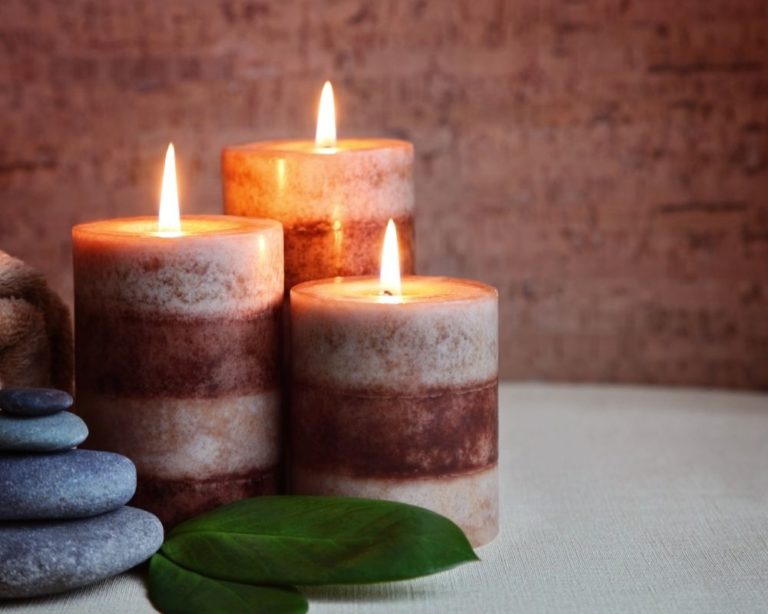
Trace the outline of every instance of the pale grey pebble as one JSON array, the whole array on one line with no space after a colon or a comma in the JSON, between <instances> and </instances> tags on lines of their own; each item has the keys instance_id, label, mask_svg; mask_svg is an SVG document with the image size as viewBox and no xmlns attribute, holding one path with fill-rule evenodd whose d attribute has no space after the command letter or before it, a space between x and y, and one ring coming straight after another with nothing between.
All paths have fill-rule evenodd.
<instances>
[{"instance_id":1,"label":"pale grey pebble","mask_svg":"<svg viewBox=\"0 0 768 614\"><path fill-rule=\"evenodd\" d=\"M48 388L9 388L0 390L0 410L16 415L32 417L50 415L69 409L73 403L73 398L66 391Z\"/></svg>"},{"instance_id":2,"label":"pale grey pebble","mask_svg":"<svg viewBox=\"0 0 768 614\"><path fill-rule=\"evenodd\" d=\"M81 444L88 437L88 429L85 423L81 418L70 412L60 412L52 415L32 418L9 415L5 412L0 412L0 451L35 452L49 452L70 449Z\"/></svg>"},{"instance_id":3,"label":"pale grey pebble","mask_svg":"<svg viewBox=\"0 0 768 614\"><path fill-rule=\"evenodd\" d=\"M26 598L56 593L88 585L121 573L145 561L159 549L163 541L163 527L159 520L148 512L130 507L122 507L114 511L91 518L76 520L0 523L0 599Z\"/></svg>"},{"instance_id":4,"label":"pale grey pebble","mask_svg":"<svg viewBox=\"0 0 768 614\"><path fill-rule=\"evenodd\" d=\"M79 449L53 454L0 454L0 520L62 519L87 517L113 510L126 504L136 492L136 468L128 458L114 453Z\"/></svg>"}]
</instances>

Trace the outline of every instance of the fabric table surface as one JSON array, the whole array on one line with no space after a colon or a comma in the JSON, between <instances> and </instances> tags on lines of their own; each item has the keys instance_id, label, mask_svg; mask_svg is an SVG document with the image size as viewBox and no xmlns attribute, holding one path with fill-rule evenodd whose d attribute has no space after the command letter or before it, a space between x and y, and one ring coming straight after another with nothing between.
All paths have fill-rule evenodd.
<instances>
[{"instance_id":1,"label":"fabric table surface","mask_svg":"<svg viewBox=\"0 0 768 614\"><path fill-rule=\"evenodd\" d=\"M637 612L768 612L768 395L682 389L635 387L505 384L500 389L500 458L502 531L496 541L478 551L482 561L420 580L377 585L305 589L312 613L386 613ZM93 613L154 613L139 569L88 588L53 597L0 604L0 612Z\"/></svg>"}]
</instances>

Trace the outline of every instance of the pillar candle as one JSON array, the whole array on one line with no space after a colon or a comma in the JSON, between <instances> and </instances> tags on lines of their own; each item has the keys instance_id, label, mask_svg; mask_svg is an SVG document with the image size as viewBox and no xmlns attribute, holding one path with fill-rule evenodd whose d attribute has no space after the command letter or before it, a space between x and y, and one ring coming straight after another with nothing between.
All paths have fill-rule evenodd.
<instances>
[{"instance_id":1,"label":"pillar candle","mask_svg":"<svg viewBox=\"0 0 768 614\"><path fill-rule=\"evenodd\" d=\"M497 386L497 291L479 282L450 278L405 276L397 293L381 292L381 281L373 276L304 282L292 289L290 302L292 335L291 440L293 451L293 487L295 493L354 496L397 500L429 508L454 520L476 546L492 540L498 529L497 460L498 449Z\"/></svg>"},{"instance_id":2,"label":"pillar candle","mask_svg":"<svg viewBox=\"0 0 768 614\"><path fill-rule=\"evenodd\" d=\"M326 277L371 274L378 271L380 245L388 218L394 219L400 229L402 268L406 274L413 271L413 145L407 141L375 138L337 140L332 101L321 107L316 140L277 140L226 147L222 153L224 208L227 214L277 219L282 223L285 235L285 279L286 291L299 282ZM323 133L323 120L334 123L329 135ZM324 95L331 91L328 83Z\"/></svg>"},{"instance_id":3,"label":"pillar candle","mask_svg":"<svg viewBox=\"0 0 768 614\"><path fill-rule=\"evenodd\" d=\"M184 216L179 233L157 232L157 218L126 218L78 225L73 229L76 333L76 407L91 429L88 445L128 455L138 467L139 483L134 503L157 514L168 525L241 497L276 493L280 450L279 352L280 310L283 298L283 266L282 231L279 222L221 216Z\"/></svg>"},{"instance_id":4,"label":"pillar candle","mask_svg":"<svg viewBox=\"0 0 768 614\"><path fill-rule=\"evenodd\" d=\"M140 477L134 504L153 511L168 525L232 500L277 491L281 451L279 373L281 308L283 296L283 234L279 222L221 216L179 216L173 145L168 146L158 217L126 218L78 225L73 230L75 289L76 375L76 408L90 424L89 446L119 452L134 460Z\"/></svg>"}]
</instances>

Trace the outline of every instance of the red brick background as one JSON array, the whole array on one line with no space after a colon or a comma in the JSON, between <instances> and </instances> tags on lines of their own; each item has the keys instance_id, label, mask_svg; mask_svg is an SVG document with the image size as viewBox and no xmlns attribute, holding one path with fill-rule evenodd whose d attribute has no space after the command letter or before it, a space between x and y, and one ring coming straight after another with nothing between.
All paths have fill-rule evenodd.
<instances>
[{"instance_id":1,"label":"red brick background","mask_svg":"<svg viewBox=\"0 0 768 614\"><path fill-rule=\"evenodd\" d=\"M502 372L508 378L649 382L768 388L768 4L763 0L344 0L220 1L144 0L2 0L0 8L0 247L40 267L67 298L71 296L69 228L81 220L152 212L156 207L164 148L170 139L177 144L184 211L220 211L219 152L223 145L253 139L312 135L316 101L322 80L332 78L338 91L340 135L392 135L414 140L417 149L418 263L421 271L475 277L499 286L502 300Z\"/></svg>"}]
</instances>

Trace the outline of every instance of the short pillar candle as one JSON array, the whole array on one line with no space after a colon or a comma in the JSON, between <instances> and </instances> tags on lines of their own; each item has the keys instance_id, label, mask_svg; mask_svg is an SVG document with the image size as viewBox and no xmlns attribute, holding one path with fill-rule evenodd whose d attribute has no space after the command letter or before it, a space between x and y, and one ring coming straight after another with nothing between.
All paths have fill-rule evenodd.
<instances>
[{"instance_id":1,"label":"short pillar candle","mask_svg":"<svg viewBox=\"0 0 768 614\"><path fill-rule=\"evenodd\" d=\"M226 147L222 153L224 208L226 214L276 219L282 223L285 235L285 291L300 282L330 277L372 274L378 271L380 246L387 220L392 217L399 228L402 271L407 274L413 272L413 207L413 145L407 141L381 138L336 139L331 89L328 83L323 95L328 103L319 114L318 135L315 140L277 140ZM330 136L320 136L323 118L333 123Z\"/></svg>"},{"instance_id":2,"label":"short pillar candle","mask_svg":"<svg viewBox=\"0 0 768 614\"><path fill-rule=\"evenodd\" d=\"M276 493L280 452L279 350L280 312L283 298L282 231L279 222L220 216L191 216L182 218L180 231L169 237L157 231L157 218L129 218L83 224L73 228L76 332L76 409L90 425L89 446L123 453L135 462L140 480L134 504L152 511L169 525L232 500L254 495Z\"/></svg>"},{"instance_id":3,"label":"short pillar candle","mask_svg":"<svg viewBox=\"0 0 768 614\"><path fill-rule=\"evenodd\" d=\"M456 521L475 546L489 542L498 531L497 457L498 453L498 301L496 289L478 282L450 278L413 276L402 278L401 296L382 296L376 277L333 279L303 283L291 290L292 361L291 416L293 491L302 494L344 495L398 500L430 508Z\"/></svg>"}]
</instances>

